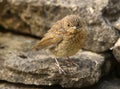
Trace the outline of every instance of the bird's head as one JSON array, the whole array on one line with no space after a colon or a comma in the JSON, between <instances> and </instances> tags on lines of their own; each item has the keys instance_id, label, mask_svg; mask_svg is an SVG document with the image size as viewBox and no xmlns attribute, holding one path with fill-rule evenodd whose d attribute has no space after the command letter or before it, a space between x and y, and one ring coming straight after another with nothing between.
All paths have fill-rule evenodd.
<instances>
[{"instance_id":1,"label":"bird's head","mask_svg":"<svg viewBox=\"0 0 120 89\"><path fill-rule=\"evenodd\" d=\"M82 27L83 28L84 27L84 23L82 19L83 18L81 18L77 15L69 15L64 18L63 19L63 28L68 32L73 32L80 31Z\"/></svg>"}]
</instances>

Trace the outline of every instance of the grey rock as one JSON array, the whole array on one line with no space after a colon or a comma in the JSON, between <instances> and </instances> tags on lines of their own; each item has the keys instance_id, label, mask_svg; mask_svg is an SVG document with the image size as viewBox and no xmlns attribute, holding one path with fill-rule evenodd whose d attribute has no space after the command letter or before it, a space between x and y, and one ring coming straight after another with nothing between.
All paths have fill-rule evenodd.
<instances>
[{"instance_id":1,"label":"grey rock","mask_svg":"<svg viewBox=\"0 0 120 89\"><path fill-rule=\"evenodd\" d=\"M0 89L45 89L43 88L37 88L33 86L28 86L20 84L16 84L5 82L1 83L0 84Z\"/></svg>"},{"instance_id":2,"label":"grey rock","mask_svg":"<svg viewBox=\"0 0 120 89\"><path fill-rule=\"evenodd\" d=\"M100 54L95 53L87 51L82 51L78 52L75 56L71 57L71 60L78 65L72 65L66 62L64 58L59 58L58 60L60 64L60 65L64 70L67 73L65 74L60 74L58 70L59 70L55 63L54 59L44 50L36 51L32 51L31 49L32 45L35 41L34 39L27 37L19 36L8 34L0 34L0 46L1 44L0 51L0 64L1 62L0 69L0 80L5 80L10 82L27 84L40 85L48 85L50 86L56 84L60 85L63 87L79 87L89 86L94 84L99 81L100 78L109 72L110 68L110 64L107 68L106 66L108 63L111 64L109 60L109 62L106 61L106 55Z\"/></svg>"},{"instance_id":3,"label":"grey rock","mask_svg":"<svg viewBox=\"0 0 120 89\"><path fill-rule=\"evenodd\" d=\"M120 30L120 16L119 18L115 23L114 21L113 26L119 30Z\"/></svg>"},{"instance_id":4,"label":"grey rock","mask_svg":"<svg viewBox=\"0 0 120 89\"><path fill-rule=\"evenodd\" d=\"M1 82L0 85L0 89L66 89L64 88L62 88L62 87L58 85L52 86L42 86L28 85L21 84L19 83L20 84L7 82L3 81L5 82ZM92 88L79 88L82 89L94 89ZM68 89L77 89L75 88L66 88Z\"/></svg>"},{"instance_id":5,"label":"grey rock","mask_svg":"<svg viewBox=\"0 0 120 89\"><path fill-rule=\"evenodd\" d=\"M105 6L105 8L103 10L103 17L107 19L108 20L110 20L108 22L110 23L108 24L118 29L119 31L120 29L120 13L119 15L120 9L120 0L109 0L109 2L107 6Z\"/></svg>"},{"instance_id":6,"label":"grey rock","mask_svg":"<svg viewBox=\"0 0 120 89\"><path fill-rule=\"evenodd\" d=\"M103 17L107 18L110 22L114 22L118 20L120 16L119 11L120 13L120 0L109 0L107 7L106 5L105 8L101 11L103 11Z\"/></svg>"},{"instance_id":7,"label":"grey rock","mask_svg":"<svg viewBox=\"0 0 120 89\"><path fill-rule=\"evenodd\" d=\"M108 79L110 80L105 80L98 85L97 88L94 89L120 89L120 79Z\"/></svg>"},{"instance_id":8,"label":"grey rock","mask_svg":"<svg viewBox=\"0 0 120 89\"><path fill-rule=\"evenodd\" d=\"M108 4L108 0L101 1L95 0L75 0L65 0L67 1L62 0L58 1L52 0L32 0L27 1L23 0L12 0L14 1L8 0L2 0L4 1L0 2L1 6L0 6L2 9L1 8L0 19L0 24L6 28L8 29L15 30L19 32L27 33L32 34L38 36L43 36L43 35L51 26L55 22L60 19L69 14L78 14L83 17L86 18L88 23L92 24L96 23L95 24L99 22L98 20L101 14L101 10Z\"/></svg>"},{"instance_id":9,"label":"grey rock","mask_svg":"<svg viewBox=\"0 0 120 89\"><path fill-rule=\"evenodd\" d=\"M117 61L120 63L120 37L117 42L115 44L113 48L113 53Z\"/></svg>"},{"instance_id":10,"label":"grey rock","mask_svg":"<svg viewBox=\"0 0 120 89\"><path fill-rule=\"evenodd\" d=\"M93 27L90 27L88 33L87 39L86 42L86 46L85 44L84 49L90 50L96 52L103 52L109 50L112 46L113 48L113 46L117 40L119 36L119 35L118 31L113 28L105 23L106 22L104 22L100 23L97 27L97 25Z\"/></svg>"}]
</instances>

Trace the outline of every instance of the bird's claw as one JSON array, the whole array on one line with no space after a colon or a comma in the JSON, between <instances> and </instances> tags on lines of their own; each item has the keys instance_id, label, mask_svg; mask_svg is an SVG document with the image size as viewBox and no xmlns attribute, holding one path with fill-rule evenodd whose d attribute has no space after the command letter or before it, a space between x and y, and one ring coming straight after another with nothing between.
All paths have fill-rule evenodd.
<instances>
[{"instance_id":1,"label":"bird's claw","mask_svg":"<svg viewBox=\"0 0 120 89\"><path fill-rule=\"evenodd\" d=\"M60 67L61 66L56 63L56 65L59 69L59 73L61 74L65 74L66 76L66 72Z\"/></svg>"},{"instance_id":2,"label":"bird's claw","mask_svg":"<svg viewBox=\"0 0 120 89\"><path fill-rule=\"evenodd\" d=\"M56 64L56 65L59 69L59 73L61 74L63 74L61 73L66 74L64 70L61 68L59 63L57 59L58 58L55 58Z\"/></svg>"}]
</instances>

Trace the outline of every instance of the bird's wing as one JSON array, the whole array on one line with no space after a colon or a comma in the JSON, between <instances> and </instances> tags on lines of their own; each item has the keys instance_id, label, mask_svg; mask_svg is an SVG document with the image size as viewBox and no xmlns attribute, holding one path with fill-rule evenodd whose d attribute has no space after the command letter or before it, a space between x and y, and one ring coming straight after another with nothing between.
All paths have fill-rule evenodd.
<instances>
[{"instance_id":1,"label":"bird's wing","mask_svg":"<svg viewBox=\"0 0 120 89\"><path fill-rule=\"evenodd\" d=\"M60 21L59 21L54 25L52 27L44 36L37 44L38 45L36 45L32 48L37 49L43 49L51 46L55 46L59 44L63 39L63 35L67 32L62 28L62 25Z\"/></svg>"},{"instance_id":2,"label":"bird's wing","mask_svg":"<svg viewBox=\"0 0 120 89\"><path fill-rule=\"evenodd\" d=\"M63 39L63 37L59 35L55 35L53 36L46 36L36 44L33 48L34 49L42 49L46 48L50 46L54 46L60 43Z\"/></svg>"}]
</instances>

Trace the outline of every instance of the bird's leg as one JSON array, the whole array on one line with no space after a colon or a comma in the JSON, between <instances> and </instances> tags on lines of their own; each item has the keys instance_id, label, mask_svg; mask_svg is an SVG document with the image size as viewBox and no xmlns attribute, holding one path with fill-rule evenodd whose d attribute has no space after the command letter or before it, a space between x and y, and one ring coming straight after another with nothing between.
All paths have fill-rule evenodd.
<instances>
[{"instance_id":1,"label":"bird's leg","mask_svg":"<svg viewBox=\"0 0 120 89\"><path fill-rule=\"evenodd\" d=\"M72 65L74 65L78 67L79 67L79 65L75 63L68 57L67 58L67 62Z\"/></svg>"},{"instance_id":2,"label":"bird's leg","mask_svg":"<svg viewBox=\"0 0 120 89\"><path fill-rule=\"evenodd\" d=\"M65 72L60 66L60 65L58 61L56 57L55 59L56 65L59 69L59 73L61 74L63 74L61 73L66 74Z\"/></svg>"}]
</instances>

